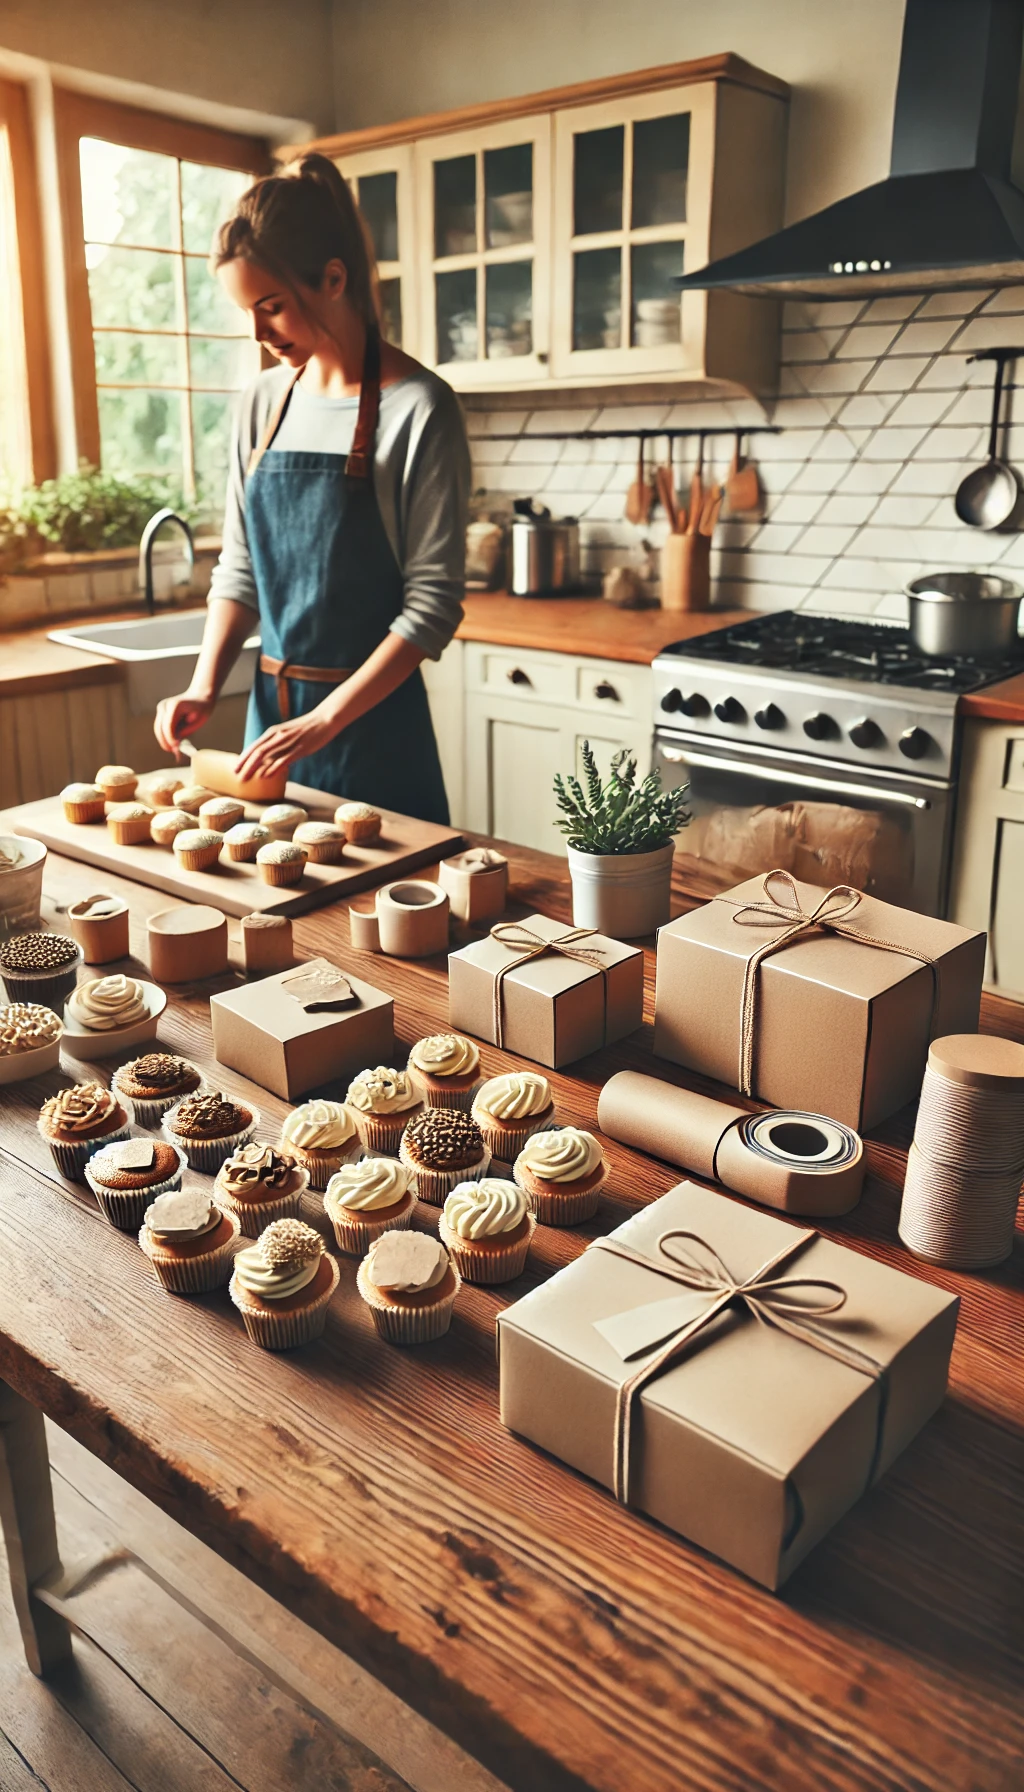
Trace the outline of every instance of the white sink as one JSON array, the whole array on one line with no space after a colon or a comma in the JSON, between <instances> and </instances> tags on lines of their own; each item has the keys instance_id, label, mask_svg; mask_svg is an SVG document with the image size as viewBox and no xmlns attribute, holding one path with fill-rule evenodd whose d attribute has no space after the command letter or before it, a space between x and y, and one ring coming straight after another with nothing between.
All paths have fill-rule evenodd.
<instances>
[{"instance_id":1,"label":"white sink","mask_svg":"<svg viewBox=\"0 0 1024 1792\"><path fill-rule=\"evenodd\" d=\"M160 699L184 690L189 683L200 645L207 612L205 607L194 610L143 616L126 621L87 623L73 628L52 630L48 638L57 643L124 662L126 669L126 690L129 710L132 715L152 714ZM252 686L260 644L258 631L246 638L240 655L222 690L222 696L246 693Z\"/></svg>"}]
</instances>

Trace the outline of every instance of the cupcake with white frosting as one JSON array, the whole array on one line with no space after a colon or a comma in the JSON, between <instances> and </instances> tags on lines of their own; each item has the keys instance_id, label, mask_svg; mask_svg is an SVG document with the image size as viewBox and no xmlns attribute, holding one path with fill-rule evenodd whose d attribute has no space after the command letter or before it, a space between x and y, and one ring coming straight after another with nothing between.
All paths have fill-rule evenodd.
<instances>
[{"instance_id":1,"label":"cupcake with white frosting","mask_svg":"<svg viewBox=\"0 0 1024 1792\"><path fill-rule=\"evenodd\" d=\"M523 1272L536 1222L522 1189L506 1180L486 1176L482 1180L458 1184L448 1195L439 1222L439 1236L462 1278L473 1283L493 1285L508 1282Z\"/></svg>"},{"instance_id":2,"label":"cupcake with white frosting","mask_svg":"<svg viewBox=\"0 0 1024 1792\"><path fill-rule=\"evenodd\" d=\"M105 815L105 799L102 789L96 783L74 782L65 786L60 793L60 799L66 821L75 824L87 824L102 821Z\"/></svg>"},{"instance_id":3,"label":"cupcake with white frosting","mask_svg":"<svg viewBox=\"0 0 1024 1792\"><path fill-rule=\"evenodd\" d=\"M592 1133L569 1126L559 1130L536 1132L526 1143L513 1164L514 1179L540 1223L546 1225L576 1225L592 1218L598 1206L600 1189L609 1175L602 1147Z\"/></svg>"},{"instance_id":4,"label":"cupcake with white frosting","mask_svg":"<svg viewBox=\"0 0 1024 1792\"><path fill-rule=\"evenodd\" d=\"M470 1110L479 1080L480 1054L476 1043L451 1031L426 1037L416 1042L409 1053L409 1072L428 1106Z\"/></svg>"},{"instance_id":5,"label":"cupcake with white frosting","mask_svg":"<svg viewBox=\"0 0 1024 1792\"><path fill-rule=\"evenodd\" d=\"M548 1079L538 1073L526 1071L505 1073L487 1081L477 1090L471 1110L493 1157L507 1163L513 1163L531 1135L551 1125L554 1115L554 1106Z\"/></svg>"},{"instance_id":6,"label":"cupcake with white frosting","mask_svg":"<svg viewBox=\"0 0 1024 1792\"><path fill-rule=\"evenodd\" d=\"M334 811L334 824L343 830L346 841L351 844L365 844L378 838L382 827L382 816L378 810L363 802L343 802Z\"/></svg>"},{"instance_id":7,"label":"cupcake with white frosting","mask_svg":"<svg viewBox=\"0 0 1024 1792\"><path fill-rule=\"evenodd\" d=\"M324 1240L318 1231L295 1218L285 1218L269 1225L255 1244L237 1253L229 1289L230 1298L241 1314L250 1339L263 1348L275 1350L300 1346L320 1336L325 1328L328 1305L340 1278L337 1262L326 1253Z\"/></svg>"},{"instance_id":8,"label":"cupcake with white frosting","mask_svg":"<svg viewBox=\"0 0 1024 1792\"><path fill-rule=\"evenodd\" d=\"M162 1286L174 1294L194 1294L208 1292L229 1282L240 1225L235 1217L222 1211L205 1190L179 1190L159 1195L146 1209L138 1241Z\"/></svg>"},{"instance_id":9,"label":"cupcake with white frosting","mask_svg":"<svg viewBox=\"0 0 1024 1792\"><path fill-rule=\"evenodd\" d=\"M376 1240L358 1268L356 1284L358 1292L369 1308L377 1333L389 1342L406 1345L438 1339L448 1331L454 1302L462 1280L443 1245L435 1237L416 1231L389 1231Z\"/></svg>"},{"instance_id":10,"label":"cupcake with white frosting","mask_svg":"<svg viewBox=\"0 0 1024 1792\"><path fill-rule=\"evenodd\" d=\"M324 1195L324 1208L333 1228L338 1247L348 1254L362 1256L383 1232L409 1228L418 1201L411 1189L412 1172L393 1158L369 1156L341 1168L331 1179Z\"/></svg>"},{"instance_id":11,"label":"cupcake with white frosting","mask_svg":"<svg viewBox=\"0 0 1024 1792\"><path fill-rule=\"evenodd\" d=\"M331 1177L345 1164L357 1158L361 1152L361 1143L354 1117L345 1104L324 1099L315 1099L302 1104L288 1113L282 1126L280 1148L308 1171L312 1188L321 1192L326 1189Z\"/></svg>"},{"instance_id":12,"label":"cupcake with white frosting","mask_svg":"<svg viewBox=\"0 0 1024 1792\"><path fill-rule=\"evenodd\" d=\"M396 1154L406 1125L423 1111L423 1101L408 1072L380 1066L364 1070L350 1083L346 1098L365 1150L372 1154Z\"/></svg>"}]
</instances>

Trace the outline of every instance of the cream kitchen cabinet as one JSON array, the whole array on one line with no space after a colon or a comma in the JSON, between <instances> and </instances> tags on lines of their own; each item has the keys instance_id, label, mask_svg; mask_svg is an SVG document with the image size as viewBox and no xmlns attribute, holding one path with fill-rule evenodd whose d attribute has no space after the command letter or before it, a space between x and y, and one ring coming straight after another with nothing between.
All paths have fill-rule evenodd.
<instances>
[{"instance_id":1,"label":"cream kitchen cabinet","mask_svg":"<svg viewBox=\"0 0 1024 1792\"><path fill-rule=\"evenodd\" d=\"M949 918L964 926L989 930L985 984L1003 994L1024 999L1024 725L972 718L965 725L959 789Z\"/></svg>"},{"instance_id":2,"label":"cream kitchen cabinet","mask_svg":"<svg viewBox=\"0 0 1024 1792\"><path fill-rule=\"evenodd\" d=\"M779 314L774 303L720 292L687 294L681 303L673 279L781 227L788 90L784 83L729 54L642 71L318 141L352 182L376 243L388 333L400 327L402 345L465 393L684 382L689 390L767 392L774 384Z\"/></svg>"}]
</instances>

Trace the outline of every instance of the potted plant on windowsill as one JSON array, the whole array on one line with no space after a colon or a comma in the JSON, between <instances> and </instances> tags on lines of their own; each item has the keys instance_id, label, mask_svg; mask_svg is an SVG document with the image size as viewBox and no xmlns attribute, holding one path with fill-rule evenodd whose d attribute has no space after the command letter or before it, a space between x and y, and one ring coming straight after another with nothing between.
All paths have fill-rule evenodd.
<instances>
[{"instance_id":1,"label":"potted plant on windowsill","mask_svg":"<svg viewBox=\"0 0 1024 1792\"><path fill-rule=\"evenodd\" d=\"M670 919L670 889L675 835L691 819L685 807L687 786L664 792L657 771L638 782L635 755L624 749L613 756L608 780L602 781L590 743L582 743L582 777L556 775L554 782L557 803L563 817L555 823L566 836L573 895L573 924L591 928L615 938L633 938L653 932Z\"/></svg>"}]
</instances>

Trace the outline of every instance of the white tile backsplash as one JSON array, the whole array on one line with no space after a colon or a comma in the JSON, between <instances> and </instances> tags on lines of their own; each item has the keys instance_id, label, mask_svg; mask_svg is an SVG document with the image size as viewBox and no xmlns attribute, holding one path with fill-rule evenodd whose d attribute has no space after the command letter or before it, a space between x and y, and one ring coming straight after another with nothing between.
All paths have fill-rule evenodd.
<instances>
[{"instance_id":1,"label":"white tile backsplash","mask_svg":"<svg viewBox=\"0 0 1024 1792\"><path fill-rule=\"evenodd\" d=\"M966 362L968 352L1020 342L1024 367L1024 287L983 292L786 304L778 397L767 413L782 433L746 443L759 469L765 498L762 517L726 520L717 531L713 558L714 600L719 607L821 609L905 620L904 583L926 567L1003 567L1011 577L1024 573L1024 534L983 534L958 524L952 499L961 477L985 457L994 364ZM659 509L646 530L630 526L623 518L624 495L636 472L636 440L548 443L529 439L549 429L703 427L727 431L760 415L751 400L659 401L518 411L470 411L475 487L493 495L493 508L507 510L511 495L531 495L548 502L554 513L580 516L584 568L596 575L621 562L643 567L642 538L659 546L666 529ZM1024 371L1021 392L1010 392L1005 451L1011 462L1024 464ZM706 444L705 473L724 478L734 444L724 432ZM685 503L695 446L676 443L677 481ZM510 444L490 439L511 431L520 439ZM665 442L654 442L652 451L663 460Z\"/></svg>"}]
</instances>

